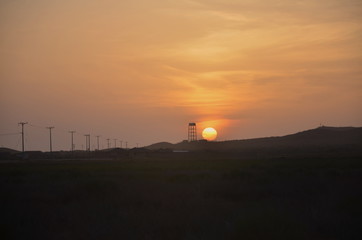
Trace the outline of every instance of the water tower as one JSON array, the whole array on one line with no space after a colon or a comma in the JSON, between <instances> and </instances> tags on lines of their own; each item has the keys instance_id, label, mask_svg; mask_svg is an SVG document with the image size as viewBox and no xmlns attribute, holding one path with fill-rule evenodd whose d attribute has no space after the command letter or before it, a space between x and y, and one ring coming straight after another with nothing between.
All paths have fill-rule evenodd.
<instances>
[{"instance_id":1,"label":"water tower","mask_svg":"<svg viewBox=\"0 0 362 240\"><path fill-rule=\"evenodd\" d=\"M188 140L189 142L193 141L197 141L197 134L196 127L196 123L189 123L188 126Z\"/></svg>"}]
</instances>

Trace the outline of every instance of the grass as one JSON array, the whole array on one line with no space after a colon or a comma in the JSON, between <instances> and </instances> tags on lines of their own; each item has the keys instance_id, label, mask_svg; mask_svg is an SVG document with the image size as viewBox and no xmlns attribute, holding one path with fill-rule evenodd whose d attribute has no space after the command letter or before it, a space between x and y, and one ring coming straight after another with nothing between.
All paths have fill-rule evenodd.
<instances>
[{"instance_id":1,"label":"grass","mask_svg":"<svg viewBox=\"0 0 362 240\"><path fill-rule=\"evenodd\" d=\"M0 164L0 185L1 193L0 204L1 220L0 235L3 239L191 239L360 239L359 224L362 220L362 188L362 160L357 158L271 159L259 159L254 160L216 157L211 155L192 157L184 154L182 158L164 159L152 157L141 159L110 161L37 161Z\"/></svg>"}]
</instances>

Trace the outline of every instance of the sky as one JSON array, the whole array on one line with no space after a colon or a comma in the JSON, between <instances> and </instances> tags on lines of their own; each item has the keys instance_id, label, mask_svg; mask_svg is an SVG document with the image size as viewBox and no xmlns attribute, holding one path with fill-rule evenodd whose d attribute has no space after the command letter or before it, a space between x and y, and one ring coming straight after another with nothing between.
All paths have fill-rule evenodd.
<instances>
[{"instance_id":1,"label":"sky","mask_svg":"<svg viewBox=\"0 0 362 240\"><path fill-rule=\"evenodd\" d=\"M29 122L25 127L25 150L49 150L49 131L46 127L55 126L52 132L53 150L70 150L70 130L76 131L74 138L76 149L85 149L85 134L90 134L92 150L96 147L96 135L100 135L100 148L107 147L107 139L111 139L112 146L127 142L128 147L144 146L161 141L176 143L186 139L188 122L196 122L199 139L203 128L214 127L218 132L218 141L285 135L325 125L330 126L362 126L362 2L358 0L247 0L123 0L0 0L0 146L21 150L21 139L19 122Z\"/></svg>"}]
</instances>

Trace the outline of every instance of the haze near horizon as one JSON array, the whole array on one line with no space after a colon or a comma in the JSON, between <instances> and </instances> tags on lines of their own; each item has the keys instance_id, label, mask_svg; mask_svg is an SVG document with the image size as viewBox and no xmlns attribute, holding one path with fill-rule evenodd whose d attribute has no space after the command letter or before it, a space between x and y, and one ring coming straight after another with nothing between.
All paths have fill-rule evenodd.
<instances>
[{"instance_id":1,"label":"haze near horizon","mask_svg":"<svg viewBox=\"0 0 362 240\"><path fill-rule=\"evenodd\" d=\"M0 1L0 109L1 113L0 134L19 132L18 122L26 121L32 124L26 126L26 145L28 150L48 150L48 131L45 127L53 126L54 150L69 150L70 138L68 131L76 130L75 143L78 150L85 141L83 134L92 134L92 147L95 143L95 135L101 135L102 147L106 147L106 139L127 141L130 147L147 145L161 141L178 142L187 139L187 123L196 121L200 138L203 127L214 127L218 133L218 140L240 139L270 136L278 136L316 127L320 124L334 126L361 126L362 120L361 102L362 98L361 64L362 2L357 0L338 1L334 0L306 1L196 0L171 1L163 0L150 1L140 0L130 1L58 0L52 1L38 0L30 1ZM19 135L2 135L0 139L1 146L19 149Z\"/></svg>"}]
</instances>

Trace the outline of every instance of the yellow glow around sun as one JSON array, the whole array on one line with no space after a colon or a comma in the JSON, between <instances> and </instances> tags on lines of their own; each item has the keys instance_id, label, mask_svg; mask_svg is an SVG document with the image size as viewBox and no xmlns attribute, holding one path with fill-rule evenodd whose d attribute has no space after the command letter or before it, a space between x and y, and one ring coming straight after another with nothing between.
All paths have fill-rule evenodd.
<instances>
[{"instance_id":1,"label":"yellow glow around sun","mask_svg":"<svg viewBox=\"0 0 362 240\"><path fill-rule=\"evenodd\" d=\"M207 140L210 141L211 141L215 140L217 136L217 132L214 128L208 127L209 128L205 128L202 133L202 137Z\"/></svg>"}]
</instances>

